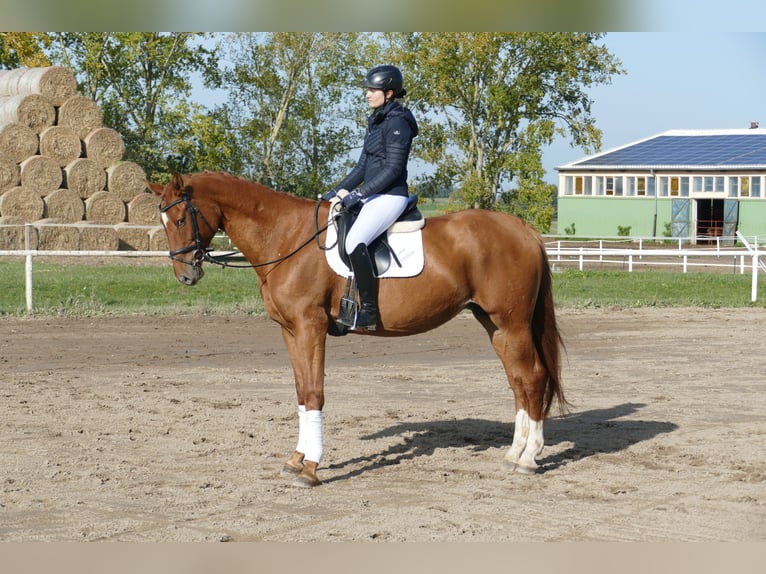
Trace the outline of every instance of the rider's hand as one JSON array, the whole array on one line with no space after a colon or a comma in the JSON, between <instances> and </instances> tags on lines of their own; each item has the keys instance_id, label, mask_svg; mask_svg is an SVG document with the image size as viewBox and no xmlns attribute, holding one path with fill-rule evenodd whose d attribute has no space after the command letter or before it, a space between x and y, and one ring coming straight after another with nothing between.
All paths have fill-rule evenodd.
<instances>
[{"instance_id":1,"label":"rider's hand","mask_svg":"<svg viewBox=\"0 0 766 574\"><path fill-rule=\"evenodd\" d=\"M356 191L345 196L341 201L341 203L344 208L348 208L352 207L361 201L362 198L360 192Z\"/></svg>"},{"instance_id":2,"label":"rider's hand","mask_svg":"<svg viewBox=\"0 0 766 574\"><path fill-rule=\"evenodd\" d=\"M337 195L337 191L336 190L332 190L319 197L323 201L328 201L335 197Z\"/></svg>"}]
</instances>

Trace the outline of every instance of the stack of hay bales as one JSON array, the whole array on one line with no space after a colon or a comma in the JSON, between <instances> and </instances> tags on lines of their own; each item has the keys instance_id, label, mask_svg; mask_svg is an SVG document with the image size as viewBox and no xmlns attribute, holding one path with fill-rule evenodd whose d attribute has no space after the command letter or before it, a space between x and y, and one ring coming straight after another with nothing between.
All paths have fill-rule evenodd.
<instances>
[{"instance_id":1,"label":"stack of hay bales","mask_svg":"<svg viewBox=\"0 0 766 574\"><path fill-rule=\"evenodd\" d=\"M94 100L78 94L74 73L69 68L51 67L0 70L0 250L23 249L26 245L23 224L33 223L32 248L51 250L167 250L167 243L161 231L157 197L145 187L145 171L136 163L123 160L125 145L120 133L103 125L103 114Z\"/></svg>"}]
</instances>

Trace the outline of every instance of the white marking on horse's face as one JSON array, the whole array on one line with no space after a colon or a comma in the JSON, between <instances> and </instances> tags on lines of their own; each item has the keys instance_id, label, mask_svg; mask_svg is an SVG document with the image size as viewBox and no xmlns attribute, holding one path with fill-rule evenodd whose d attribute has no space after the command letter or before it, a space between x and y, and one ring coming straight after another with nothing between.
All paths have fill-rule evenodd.
<instances>
[{"instance_id":1,"label":"white marking on horse's face","mask_svg":"<svg viewBox=\"0 0 766 574\"><path fill-rule=\"evenodd\" d=\"M169 219L168 218L167 213L163 212L161 214L161 220L162 222L164 227L167 227Z\"/></svg>"}]
</instances>

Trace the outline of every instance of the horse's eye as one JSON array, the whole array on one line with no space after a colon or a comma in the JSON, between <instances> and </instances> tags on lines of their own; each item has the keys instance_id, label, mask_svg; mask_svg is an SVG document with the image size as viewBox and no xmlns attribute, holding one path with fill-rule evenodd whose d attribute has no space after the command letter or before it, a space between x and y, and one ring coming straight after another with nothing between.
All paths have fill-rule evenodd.
<instances>
[{"instance_id":1,"label":"horse's eye","mask_svg":"<svg viewBox=\"0 0 766 574\"><path fill-rule=\"evenodd\" d=\"M177 220L176 224L178 228L180 228L184 226L186 222L186 220L185 218L181 218Z\"/></svg>"}]
</instances>

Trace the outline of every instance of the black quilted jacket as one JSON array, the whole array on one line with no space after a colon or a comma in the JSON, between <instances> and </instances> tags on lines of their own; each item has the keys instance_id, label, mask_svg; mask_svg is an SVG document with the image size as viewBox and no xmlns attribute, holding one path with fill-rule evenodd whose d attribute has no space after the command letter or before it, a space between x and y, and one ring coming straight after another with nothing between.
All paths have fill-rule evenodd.
<instances>
[{"instance_id":1,"label":"black quilted jacket","mask_svg":"<svg viewBox=\"0 0 766 574\"><path fill-rule=\"evenodd\" d=\"M362 197L386 193L408 196L407 177L407 164L413 138L419 133L417 123L411 111L396 101L391 101L368 118L368 126L359 160L353 169L335 189L358 190Z\"/></svg>"}]
</instances>

